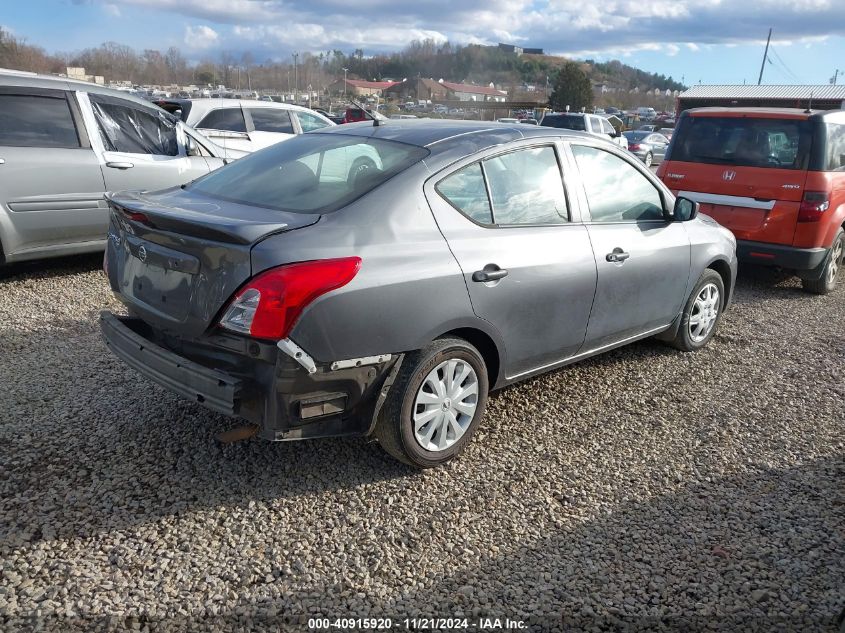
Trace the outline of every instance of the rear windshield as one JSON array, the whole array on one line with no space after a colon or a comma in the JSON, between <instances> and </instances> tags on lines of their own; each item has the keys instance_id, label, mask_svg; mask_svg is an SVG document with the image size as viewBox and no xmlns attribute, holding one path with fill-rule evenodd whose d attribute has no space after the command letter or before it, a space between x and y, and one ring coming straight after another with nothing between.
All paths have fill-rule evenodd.
<instances>
[{"instance_id":1,"label":"rear windshield","mask_svg":"<svg viewBox=\"0 0 845 633\"><path fill-rule=\"evenodd\" d=\"M251 154L207 175L188 186L190 190L232 202L297 213L326 213L334 211L363 195L425 157L429 153L427 149L402 143L342 134L305 134L271 146L261 151Z\"/></svg>"},{"instance_id":2,"label":"rear windshield","mask_svg":"<svg viewBox=\"0 0 845 633\"><path fill-rule=\"evenodd\" d=\"M670 154L670 160L724 165L801 170L807 169L812 138L811 124L807 120L739 117L705 117L685 116L673 135L673 144Z\"/></svg>"},{"instance_id":3,"label":"rear windshield","mask_svg":"<svg viewBox=\"0 0 845 633\"><path fill-rule=\"evenodd\" d=\"M585 122L585 118L582 116L548 115L542 119L541 125L543 126L567 129L571 130L582 131L586 131Z\"/></svg>"},{"instance_id":4,"label":"rear windshield","mask_svg":"<svg viewBox=\"0 0 845 633\"><path fill-rule=\"evenodd\" d=\"M644 132L636 131L627 131L622 134L628 139L635 141L639 141L654 133L649 131Z\"/></svg>"}]
</instances>

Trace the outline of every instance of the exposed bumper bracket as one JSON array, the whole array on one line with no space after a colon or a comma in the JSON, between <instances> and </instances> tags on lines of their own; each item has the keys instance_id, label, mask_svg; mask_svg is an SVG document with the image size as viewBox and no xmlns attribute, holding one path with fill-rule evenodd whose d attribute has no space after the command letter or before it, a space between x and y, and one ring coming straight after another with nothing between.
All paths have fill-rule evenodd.
<instances>
[{"instance_id":1,"label":"exposed bumper bracket","mask_svg":"<svg viewBox=\"0 0 845 633\"><path fill-rule=\"evenodd\" d=\"M314 374L317 370L316 365L312 357L299 346L291 340L286 338L278 341L277 346L280 350L289 356L301 365L310 374Z\"/></svg>"},{"instance_id":2,"label":"exposed bumper bracket","mask_svg":"<svg viewBox=\"0 0 845 633\"><path fill-rule=\"evenodd\" d=\"M337 361L332 362L331 367L332 371L351 368L379 364L389 361L392 357L390 354L384 354L382 355L363 357Z\"/></svg>"}]
</instances>

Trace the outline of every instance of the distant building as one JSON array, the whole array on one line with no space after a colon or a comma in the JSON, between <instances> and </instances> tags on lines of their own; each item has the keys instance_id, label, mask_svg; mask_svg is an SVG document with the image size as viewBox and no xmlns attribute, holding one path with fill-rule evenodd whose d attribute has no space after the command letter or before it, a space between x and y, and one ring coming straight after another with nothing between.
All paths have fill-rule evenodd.
<instances>
[{"instance_id":1,"label":"distant building","mask_svg":"<svg viewBox=\"0 0 845 633\"><path fill-rule=\"evenodd\" d=\"M513 53L519 56L526 54L530 54L543 55L544 53L542 48L532 48L520 47L515 45L500 43L498 45L499 49L509 53Z\"/></svg>"},{"instance_id":2,"label":"distant building","mask_svg":"<svg viewBox=\"0 0 845 633\"><path fill-rule=\"evenodd\" d=\"M384 97L388 99L394 99L398 101L407 101L411 100L415 101L424 100L429 101L442 100L446 100L448 96L448 90L441 84L433 79L421 78L409 79L399 82L384 90Z\"/></svg>"},{"instance_id":3,"label":"distant building","mask_svg":"<svg viewBox=\"0 0 845 633\"><path fill-rule=\"evenodd\" d=\"M678 95L678 112L691 108L719 106L724 107L774 107L807 108L812 99L812 109L845 109L845 85L834 85L823 84L815 85L696 85Z\"/></svg>"},{"instance_id":4,"label":"distant building","mask_svg":"<svg viewBox=\"0 0 845 633\"><path fill-rule=\"evenodd\" d=\"M506 91L499 90L491 86L481 86L448 82L440 82L447 90L447 97L449 100L464 101L487 101L502 102L506 101L508 94Z\"/></svg>"},{"instance_id":5,"label":"distant building","mask_svg":"<svg viewBox=\"0 0 845 633\"><path fill-rule=\"evenodd\" d=\"M66 67L66 73L68 78L70 79L95 83L100 85L104 85L105 81L103 76L87 75L84 67Z\"/></svg>"},{"instance_id":6,"label":"distant building","mask_svg":"<svg viewBox=\"0 0 845 633\"><path fill-rule=\"evenodd\" d=\"M328 86L329 92L335 94L346 94L350 96L382 96L384 91L397 83L392 81L369 81L353 79L347 79L345 80L341 78L335 81Z\"/></svg>"}]
</instances>

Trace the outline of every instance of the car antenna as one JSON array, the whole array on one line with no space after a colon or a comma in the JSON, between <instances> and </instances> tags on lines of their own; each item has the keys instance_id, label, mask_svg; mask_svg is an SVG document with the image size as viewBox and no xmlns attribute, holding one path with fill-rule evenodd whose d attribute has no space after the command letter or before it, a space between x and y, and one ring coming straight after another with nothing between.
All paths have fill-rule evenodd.
<instances>
[{"instance_id":1,"label":"car antenna","mask_svg":"<svg viewBox=\"0 0 845 633\"><path fill-rule=\"evenodd\" d=\"M812 111L812 104L813 94L814 94L811 90L808 106L806 111L804 112L810 114Z\"/></svg>"},{"instance_id":2,"label":"car antenna","mask_svg":"<svg viewBox=\"0 0 845 633\"><path fill-rule=\"evenodd\" d=\"M366 116L370 117L373 121L373 127L377 127L381 126L385 122L381 120L371 112L366 109L364 105L355 99L350 99L351 103L361 110Z\"/></svg>"}]
</instances>

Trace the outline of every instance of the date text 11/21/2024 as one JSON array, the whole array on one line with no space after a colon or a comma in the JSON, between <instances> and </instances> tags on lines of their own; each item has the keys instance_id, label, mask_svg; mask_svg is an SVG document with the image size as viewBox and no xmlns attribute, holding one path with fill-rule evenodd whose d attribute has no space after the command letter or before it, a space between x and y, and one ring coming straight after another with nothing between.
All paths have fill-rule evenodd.
<instances>
[{"instance_id":1,"label":"date text 11/21/2024","mask_svg":"<svg viewBox=\"0 0 845 633\"><path fill-rule=\"evenodd\" d=\"M413 630L426 630L430 629L447 630L522 630L527 629L527 625L524 621L505 618L484 617L473 620L466 618L421 618L404 618L394 620L390 618L309 618L308 623L308 628L314 630L388 630L396 627Z\"/></svg>"}]
</instances>

